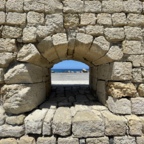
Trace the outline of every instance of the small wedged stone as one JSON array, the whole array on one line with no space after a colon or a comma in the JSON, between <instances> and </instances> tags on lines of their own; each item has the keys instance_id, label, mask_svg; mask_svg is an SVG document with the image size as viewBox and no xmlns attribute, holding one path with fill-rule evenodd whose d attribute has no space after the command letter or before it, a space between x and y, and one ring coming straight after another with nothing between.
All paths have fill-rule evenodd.
<instances>
[{"instance_id":1,"label":"small wedged stone","mask_svg":"<svg viewBox=\"0 0 144 144\"><path fill-rule=\"evenodd\" d=\"M0 84L4 83L4 69L0 68Z\"/></svg>"},{"instance_id":2,"label":"small wedged stone","mask_svg":"<svg viewBox=\"0 0 144 144\"><path fill-rule=\"evenodd\" d=\"M53 123L52 126L53 134L57 134L61 136L66 136L71 134L71 112L69 108L67 108L61 107L57 109L53 119Z\"/></svg>"},{"instance_id":3,"label":"small wedged stone","mask_svg":"<svg viewBox=\"0 0 144 144\"><path fill-rule=\"evenodd\" d=\"M23 134L24 136L25 131L24 130L24 126L16 126L6 125L7 124L0 126L0 137L4 138L5 137L18 137L18 138L22 136Z\"/></svg>"},{"instance_id":4,"label":"small wedged stone","mask_svg":"<svg viewBox=\"0 0 144 144\"><path fill-rule=\"evenodd\" d=\"M80 138L82 137L86 138L88 137L92 137L97 136L95 137L104 136L104 123L98 112L95 113L88 110L83 110L85 111L78 111L75 115L73 119L72 131L75 138L76 137Z\"/></svg>"},{"instance_id":5,"label":"small wedged stone","mask_svg":"<svg viewBox=\"0 0 144 144\"><path fill-rule=\"evenodd\" d=\"M21 137L19 141L18 140L18 144L36 144L35 139L32 137L30 137L26 135L22 137Z\"/></svg>"},{"instance_id":6,"label":"small wedged stone","mask_svg":"<svg viewBox=\"0 0 144 144\"><path fill-rule=\"evenodd\" d=\"M2 139L0 140L0 144L17 144L17 140L13 138L5 138L7 139Z\"/></svg>"},{"instance_id":7,"label":"small wedged stone","mask_svg":"<svg viewBox=\"0 0 144 144\"><path fill-rule=\"evenodd\" d=\"M5 123L5 119L6 115L5 117L5 111L3 107L1 105L0 107L0 126L4 124Z\"/></svg>"},{"instance_id":8,"label":"small wedged stone","mask_svg":"<svg viewBox=\"0 0 144 144\"><path fill-rule=\"evenodd\" d=\"M56 144L56 138L52 136L53 137L39 137L37 140L37 144Z\"/></svg>"}]
</instances>

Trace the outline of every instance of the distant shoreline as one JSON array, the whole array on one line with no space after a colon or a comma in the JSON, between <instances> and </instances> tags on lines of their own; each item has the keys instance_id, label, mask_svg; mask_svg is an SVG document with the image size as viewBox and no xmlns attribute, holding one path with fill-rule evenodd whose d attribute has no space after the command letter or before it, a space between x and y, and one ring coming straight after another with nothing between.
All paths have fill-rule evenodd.
<instances>
[{"instance_id":1,"label":"distant shoreline","mask_svg":"<svg viewBox=\"0 0 144 144\"><path fill-rule=\"evenodd\" d=\"M89 69L51 69L51 73L88 73L89 71Z\"/></svg>"}]
</instances>

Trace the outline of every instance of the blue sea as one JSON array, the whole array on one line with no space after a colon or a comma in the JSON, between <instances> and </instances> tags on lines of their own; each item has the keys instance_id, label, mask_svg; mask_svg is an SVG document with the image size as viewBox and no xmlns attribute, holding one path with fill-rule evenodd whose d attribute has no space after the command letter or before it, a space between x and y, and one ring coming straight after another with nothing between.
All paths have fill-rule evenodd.
<instances>
[{"instance_id":1,"label":"blue sea","mask_svg":"<svg viewBox=\"0 0 144 144\"><path fill-rule=\"evenodd\" d=\"M54 73L78 73L82 72L83 69L51 69L51 72ZM88 69L84 69L88 71L90 70Z\"/></svg>"}]
</instances>

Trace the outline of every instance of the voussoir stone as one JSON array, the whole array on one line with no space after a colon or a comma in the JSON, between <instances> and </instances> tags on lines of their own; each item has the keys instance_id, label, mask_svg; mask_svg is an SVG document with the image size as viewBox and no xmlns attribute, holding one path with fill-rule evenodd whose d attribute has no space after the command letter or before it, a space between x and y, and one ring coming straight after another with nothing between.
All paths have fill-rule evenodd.
<instances>
[{"instance_id":1,"label":"voussoir stone","mask_svg":"<svg viewBox=\"0 0 144 144\"><path fill-rule=\"evenodd\" d=\"M26 134L41 134L42 132L42 128L43 120L46 114L47 110L48 109L43 109L41 110L36 110L30 114L25 118L25 124Z\"/></svg>"},{"instance_id":2,"label":"voussoir stone","mask_svg":"<svg viewBox=\"0 0 144 144\"><path fill-rule=\"evenodd\" d=\"M40 83L36 84L21 84L5 85L2 87L2 91L4 95L6 98L5 102L4 100L4 105L3 105L6 112L14 114L18 114L23 113L29 111L30 111L36 107L44 101L46 96L46 90L45 83Z\"/></svg>"},{"instance_id":3,"label":"voussoir stone","mask_svg":"<svg viewBox=\"0 0 144 144\"><path fill-rule=\"evenodd\" d=\"M53 119L53 123L52 126L53 134L57 134L62 136L66 136L71 134L71 120L72 122L71 117L71 112L69 108L68 108L61 107L57 109Z\"/></svg>"},{"instance_id":4,"label":"voussoir stone","mask_svg":"<svg viewBox=\"0 0 144 144\"><path fill-rule=\"evenodd\" d=\"M136 86L135 88L134 84L130 83L124 84L126 83L116 82L109 82L107 87L108 95L109 95L115 98L128 97L136 97L137 93Z\"/></svg>"},{"instance_id":5,"label":"voussoir stone","mask_svg":"<svg viewBox=\"0 0 144 144\"><path fill-rule=\"evenodd\" d=\"M97 136L95 137L104 136L104 122L100 116L101 115L97 112L95 113L91 111L85 110L83 111L78 111L74 117L73 120L72 131L74 136L79 138L83 137L87 138L85 137L92 137ZM97 113L99 114L96 114Z\"/></svg>"},{"instance_id":6,"label":"voussoir stone","mask_svg":"<svg viewBox=\"0 0 144 144\"><path fill-rule=\"evenodd\" d=\"M5 82L8 84L13 84L22 83L20 84L29 83L36 83L46 81L47 73L47 69L43 68L40 67L32 64L19 64L15 66L7 71L7 72L4 76Z\"/></svg>"}]
</instances>

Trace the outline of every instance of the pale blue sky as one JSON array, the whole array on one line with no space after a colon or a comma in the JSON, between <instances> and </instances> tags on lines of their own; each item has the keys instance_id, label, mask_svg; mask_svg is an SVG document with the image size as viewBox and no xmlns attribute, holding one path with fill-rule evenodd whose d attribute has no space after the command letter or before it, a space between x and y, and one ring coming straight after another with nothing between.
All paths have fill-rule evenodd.
<instances>
[{"instance_id":1,"label":"pale blue sky","mask_svg":"<svg viewBox=\"0 0 144 144\"><path fill-rule=\"evenodd\" d=\"M89 66L81 62L72 60L66 60L61 62L60 62L54 65L55 66L51 69L84 69L82 68L87 69L89 68Z\"/></svg>"}]
</instances>

